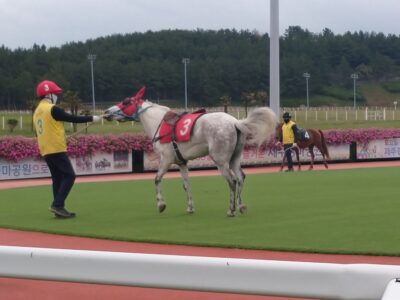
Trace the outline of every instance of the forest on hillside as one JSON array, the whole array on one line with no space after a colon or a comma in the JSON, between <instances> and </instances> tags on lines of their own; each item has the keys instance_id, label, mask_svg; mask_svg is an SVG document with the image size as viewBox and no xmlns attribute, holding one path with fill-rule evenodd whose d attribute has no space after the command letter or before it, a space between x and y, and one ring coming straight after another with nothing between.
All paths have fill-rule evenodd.
<instances>
[{"instance_id":1,"label":"forest on hillside","mask_svg":"<svg viewBox=\"0 0 400 300\"><path fill-rule=\"evenodd\" d=\"M77 92L82 102L90 102L92 97L90 64L88 54L96 54L94 65L95 91L96 102L114 102L134 94L142 86L146 86L146 98L154 101L167 99L182 103L184 98L184 73L183 58L189 58L190 62L187 66L187 85L189 102L204 106L219 105L222 97L229 98L234 103L242 103L244 93L269 92L269 35L247 31L225 30L214 31L198 29L193 31L178 30L150 31L144 33L118 34L81 42L72 42L59 47L47 48L43 45L35 45L30 49L21 48L12 50L3 45L0 49L0 109L26 108L34 98L35 85L41 80L48 79L57 82L63 89ZM281 66L281 93L284 105L285 98L300 97L305 94L305 72L311 74L310 93L325 95L332 93L331 87L351 88L353 84L350 74L357 73L360 81L371 81L386 82L385 87L391 92L400 93L400 86L397 82L400 77L400 36L378 33L356 32L336 35L330 29L325 29L320 33L313 33L296 25L288 28L280 40Z\"/></svg>"}]
</instances>

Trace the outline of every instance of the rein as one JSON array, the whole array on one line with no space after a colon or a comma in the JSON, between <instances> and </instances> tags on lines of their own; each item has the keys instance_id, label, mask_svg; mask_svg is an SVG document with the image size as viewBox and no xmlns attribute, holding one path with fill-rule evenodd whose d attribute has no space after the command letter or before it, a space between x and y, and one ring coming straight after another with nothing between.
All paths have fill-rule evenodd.
<instances>
[{"instance_id":1,"label":"rein","mask_svg":"<svg viewBox=\"0 0 400 300\"><path fill-rule=\"evenodd\" d=\"M159 124L156 131L155 131L154 135L152 139L153 144L154 143L160 140L163 136L160 136L156 137L156 136L160 129L163 121L163 119L162 119Z\"/></svg>"},{"instance_id":2,"label":"rein","mask_svg":"<svg viewBox=\"0 0 400 300\"><path fill-rule=\"evenodd\" d=\"M87 123L86 126L79 130L73 133L68 136L67 135L67 139L71 138L76 140L75 134L76 135L82 132L88 128L93 125L93 122L89 122L91 123Z\"/></svg>"}]
</instances>

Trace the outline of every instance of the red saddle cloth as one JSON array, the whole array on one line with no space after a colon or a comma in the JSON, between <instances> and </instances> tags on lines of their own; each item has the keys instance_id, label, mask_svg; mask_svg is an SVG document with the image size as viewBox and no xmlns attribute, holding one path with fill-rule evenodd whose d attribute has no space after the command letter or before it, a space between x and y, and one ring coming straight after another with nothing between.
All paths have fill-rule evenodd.
<instances>
[{"instance_id":1,"label":"red saddle cloth","mask_svg":"<svg viewBox=\"0 0 400 300\"><path fill-rule=\"evenodd\" d=\"M190 141L191 136L195 123L199 117L206 113L204 109L191 113L185 114L179 118L179 120L175 124L167 123L164 119L160 126L159 133L159 137L160 143L168 143L172 142L173 138L173 131L175 127L175 131L174 138L176 142L185 142Z\"/></svg>"}]
</instances>

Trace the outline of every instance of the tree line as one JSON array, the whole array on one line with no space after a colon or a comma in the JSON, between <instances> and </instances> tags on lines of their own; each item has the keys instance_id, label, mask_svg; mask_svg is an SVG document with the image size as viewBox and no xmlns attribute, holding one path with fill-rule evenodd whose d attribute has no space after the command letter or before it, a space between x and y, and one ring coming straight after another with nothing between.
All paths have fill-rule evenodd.
<instances>
[{"instance_id":1,"label":"tree line","mask_svg":"<svg viewBox=\"0 0 400 300\"><path fill-rule=\"evenodd\" d=\"M143 33L117 34L80 42L72 42L59 47L48 48L43 45L34 45L30 49L20 48L12 50L3 45L0 49L0 108L26 108L34 98L35 87L38 82L44 79L53 80L64 89L76 92L84 102L90 102L92 97L91 72L88 54L96 54L94 65L95 91L96 102L115 102L133 94L142 86L146 86L146 98L155 101L168 99L177 103L184 104L184 73L183 58L190 58L187 68L187 83L189 103L199 105L220 105L229 98L230 103L236 104L243 103L250 94L269 93L269 35L251 31L221 30L198 30L193 31L177 30L150 31ZM330 29L325 29L320 33L313 33L298 26L293 26L288 28L280 39L281 67L281 93L284 105L285 98L302 97L305 93L305 80L303 76L305 72L311 74L310 93L330 94L329 86L351 87L353 83L349 75L356 72L361 80L392 81L400 77L400 36L379 33L357 32L336 35ZM389 85L387 86L400 93L399 85Z\"/></svg>"}]
</instances>

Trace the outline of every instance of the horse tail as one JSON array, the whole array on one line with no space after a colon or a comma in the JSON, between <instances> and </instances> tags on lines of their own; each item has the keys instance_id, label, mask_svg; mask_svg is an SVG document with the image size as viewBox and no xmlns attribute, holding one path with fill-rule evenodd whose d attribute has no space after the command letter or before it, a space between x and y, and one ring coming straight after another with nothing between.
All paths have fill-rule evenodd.
<instances>
[{"instance_id":1,"label":"horse tail","mask_svg":"<svg viewBox=\"0 0 400 300\"><path fill-rule=\"evenodd\" d=\"M231 168L235 168L234 167L233 165L239 160L240 163L240 158L245 144L246 142L246 136L240 129L236 127L237 140L236 145L234 149L233 153L229 162Z\"/></svg>"},{"instance_id":2,"label":"horse tail","mask_svg":"<svg viewBox=\"0 0 400 300\"><path fill-rule=\"evenodd\" d=\"M322 149L327 158L330 159L330 158L329 154L328 149L324 135L322 131L323 130L318 130L321 136L321 143Z\"/></svg>"},{"instance_id":3,"label":"horse tail","mask_svg":"<svg viewBox=\"0 0 400 300\"><path fill-rule=\"evenodd\" d=\"M237 128L247 136L250 136L250 143L254 143L259 146L265 141L269 140L273 136L275 135L276 128L278 121L276 114L269 108L265 107L261 107L255 109L250 112L247 118L239 121Z\"/></svg>"}]
</instances>

